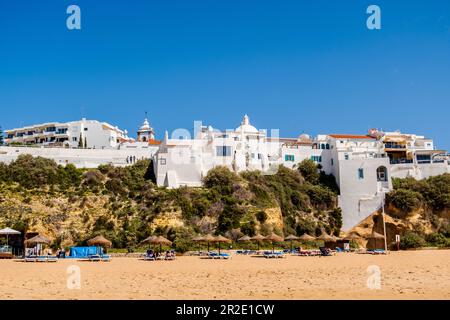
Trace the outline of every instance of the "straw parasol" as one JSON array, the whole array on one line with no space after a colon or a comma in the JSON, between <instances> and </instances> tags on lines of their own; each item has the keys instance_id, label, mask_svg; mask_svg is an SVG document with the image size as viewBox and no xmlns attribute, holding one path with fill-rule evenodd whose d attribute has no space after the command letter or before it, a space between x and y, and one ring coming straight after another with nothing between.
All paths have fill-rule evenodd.
<instances>
[{"instance_id":1,"label":"straw parasol","mask_svg":"<svg viewBox=\"0 0 450 320\"><path fill-rule=\"evenodd\" d=\"M215 237L210 234L209 234L204 237L203 236L203 241L206 242L207 242L208 249L208 253L210 250L210 244L211 242L215 242Z\"/></svg>"},{"instance_id":2,"label":"straw parasol","mask_svg":"<svg viewBox=\"0 0 450 320\"><path fill-rule=\"evenodd\" d=\"M148 243L155 244L159 244L160 246L160 254L162 251L162 245L172 245L172 242L169 240L161 236L151 236L143 241L144 243L144 241Z\"/></svg>"},{"instance_id":3,"label":"straw parasol","mask_svg":"<svg viewBox=\"0 0 450 320\"><path fill-rule=\"evenodd\" d=\"M41 235L38 235L30 239L24 241L25 247L26 248L30 246L41 244L50 244L51 240L46 237Z\"/></svg>"},{"instance_id":4,"label":"straw parasol","mask_svg":"<svg viewBox=\"0 0 450 320\"><path fill-rule=\"evenodd\" d=\"M251 241L251 237L250 237L246 235L238 239L238 242L249 242Z\"/></svg>"},{"instance_id":5,"label":"straw parasol","mask_svg":"<svg viewBox=\"0 0 450 320\"><path fill-rule=\"evenodd\" d=\"M214 241L215 242L219 244L219 254L220 256L221 243L229 243L233 242L229 239L220 235L216 237Z\"/></svg>"},{"instance_id":6,"label":"straw parasol","mask_svg":"<svg viewBox=\"0 0 450 320\"><path fill-rule=\"evenodd\" d=\"M251 238L250 237L245 235L245 236L242 237L237 240L240 242L247 242L251 241Z\"/></svg>"},{"instance_id":7,"label":"straw parasol","mask_svg":"<svg viewBox=\"0 0 450 320\"><path fill-rule=\"evenodd\" d=\"M257 249L259 252L260 245L260 241L266 240L265 239L265 237L259 234L254 236L251 239L251 241L256 241L257 243Z\"/></svg>"},{"instance_id":8,"label":"straw parasol","mask_svg":"<svg viewBox=\"0 0 450 320\"><path fill-rule=\"evenodd\" d=\"M329 235L325 232L324 232L316 239L321 240L325 242L330 242L334 241L334 237L333 237Z\"/></svg>"},{"instance_id":9,"label":"straw parasol","mask_svg":"<svg viewBox=\"0 0 450 320\"><path fill-rule=\"evenodd\" d=\"M204 237L202 236L196 236L192 238L192 241L195 242L199 243L198 248L199 250L200 248L200 243L204 241Z\"/></svg>"},{"instance_id":10,"label":"straw parasol","mask_svg":"<svg viewBox=\"0 0 450 320\"><path fill-rule=\"evenodd\" d=\"M290 249L292 253L292 251L293 241L298 240L299 240L299 237L298 237L294 235L290 235L286 237L285 240L285 241L289 241L290 243Z\"/></svg>"},{"instance_id":11,"label":"straw parasol","mask_svg":"<svg viewBox=\"0 0 450 320\"><path fill-rule=\"evenodd\" d=\"M365 238L370 239L374 239L375 243L376 246L377 240L379 240L379 239L383 240L385 239L384 235L381 234L374 231L373 231L371 235Z\"/></svg>"},{"instance_id":12,"label":"straw parasol","mask_svg":"<svg viewBox=\"0 0 450 320\"><path fill-rule=\"evenodd\" d=\"M306 242L307 241L314 241L316 238L306 233L303 234L303 235L299 237L299 239Z\"/></svg>"},{"instance_id":13,"label":"straw parasol","mask_svg":"<svg viewBox=\"0 0 450 320\"><path fill-rule=\"evenodd\" d=\"M38 235L30 239L24 241L26 247L30 246L28 245L46 244L50 244L51 240L46 237L41 235Z\"/></svg>"},{"instance_id":14,"label":"straw parasol","mask_svg":"<svg viewBox=\"0 0 450 320\"><path fill-rule=\"evenodd\" d=\"M112 246L112 242L108 240L102 236L100 235L101 236L97 236L87 241L88 245L91 246L101 246L110 247Z\"/></svg>"},{"instance_id":15,"label":"straw parasol","mask_svg":"<svg viewBox=\"0 0 450 320\"><path fill-rule=\"evenodd\" d=\"M19 235L22 233L18 231L10 228L5 228L0 230L0 235L6 235L7 241L7 245L9 245L9 235Z\"/></svg>"},{"instance_id":16,"label":"straw parasol","mask_svg":"<svg viewBox=\"0 0 450 320\"><path fill-rule=\"evenodd\" d=\"M107 239L100 235L101 236L97 236L87 241L88 245L91 246L96 246L97 248L97 252L98 254L102 254L102 252L100 249L100 247L111 247L112 245L111 241L107 240Z\"/></svg>"},{"instance_id":17,"label":"straw parasol","mask_svg":"<svg viewBox=\"0 0 450 320\"><path fill-rule=\"evenodd\" d=\"M275 242L283 242L284 240L284 238L275 234L276 233L272 233L272 234L266 237L265 238L266 241L271 241L273 246L273 251L274 253Z\"/></svg>"}]
</instances>

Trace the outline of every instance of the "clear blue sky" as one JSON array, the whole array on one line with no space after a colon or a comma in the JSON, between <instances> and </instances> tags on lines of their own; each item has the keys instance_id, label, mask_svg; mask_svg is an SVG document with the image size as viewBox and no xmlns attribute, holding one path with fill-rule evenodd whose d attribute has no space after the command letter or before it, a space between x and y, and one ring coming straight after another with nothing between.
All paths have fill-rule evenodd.
<instances>
[{"instance_id":1,"label":"clear blue sky","mask_svg":"<svg viewBox=\"0 0 450 320\"><path fill-rule=\"evenodd\" d=\"M435 139L437 147L450 149L450 2L442 0L429 1L271 0L138 0L132 1L74 0L0 1L0 124L4 129L48 121L70 121L84 117L106 121L127 129L134 134L146 111L160 139L165 129L192 128L195 119L220 129L237 127L244 113L248 113L253 124L260 128L280 128L282 136L289 137L304 133L364 133L371 127L424 134ZM382 10L382 31L371 31L366 28L366 7L371 4L379 4ZM69 31L66 27L66 8L71 4L80 5L82 12L82 31Z\"/></svg>"}]
</instances>

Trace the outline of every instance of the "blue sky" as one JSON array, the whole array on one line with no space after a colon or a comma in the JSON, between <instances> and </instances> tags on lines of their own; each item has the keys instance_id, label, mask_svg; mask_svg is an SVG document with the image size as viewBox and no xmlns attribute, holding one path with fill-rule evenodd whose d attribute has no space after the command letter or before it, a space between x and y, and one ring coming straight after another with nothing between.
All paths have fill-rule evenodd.
<instances>
[{"instance_id":1,"label":"blue sky","mask_svg":"<svg viewBox=\"0 0 450 320\"><path fill-rule=\"evenodd\" d=\"M450 1L377 1L223 0L138 0L134 1L78 0L41 0L37 1L0 1L0 124L4 129L48 121L69 121L84 117L106 121L127 129L134 134L146 111L160 139L165 129L192 128L195 119L220 129L234 128L239 125L244 113L248 113L253 124L259 128L280 128L282 137L294 137L302 133L364 133L371 127L424 134L435 139L436 147L450 149L449 119L450 113ZM66 8L71 4L80 5L82 15L82 31L69 31L66 27ZM371 31L366 28L366 8L371 4L378 4L382 11L382 30Z\"/></svg>"}]
</instances>

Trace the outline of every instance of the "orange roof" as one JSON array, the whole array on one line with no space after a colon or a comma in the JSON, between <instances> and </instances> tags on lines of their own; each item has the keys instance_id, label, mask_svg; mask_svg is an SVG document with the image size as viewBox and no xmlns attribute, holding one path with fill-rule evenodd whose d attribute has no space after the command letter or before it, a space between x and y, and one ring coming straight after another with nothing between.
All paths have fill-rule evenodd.
<instances>
[{"instance_id":1,"label":"orange roof","mask_svg":"<svg viewBox=\"0 0 450 320\"><path fill-rule=\"evenodd\" d=\"M361 135L343 134L331 134L328 136L338 139L368 139L375 140L375 138L368 135Z\"/></svg>"},{"instance_id":2,"label":"orange roof","mask_svg":"<svg viewBox=\"0 0 450 320\"><path fill-rule=\"evenodd\" d=\"M161 143L161 141L157 140L150 139L148 142L149 145L160 145Z\"/></svg>"}]
</instances>

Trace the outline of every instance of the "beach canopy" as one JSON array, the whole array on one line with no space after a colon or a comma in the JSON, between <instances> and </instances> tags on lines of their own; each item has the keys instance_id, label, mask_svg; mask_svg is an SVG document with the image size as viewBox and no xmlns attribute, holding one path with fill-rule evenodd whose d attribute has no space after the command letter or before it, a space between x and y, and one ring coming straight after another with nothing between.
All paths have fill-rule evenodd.
<instances>
[{"instance_id":1,"label":"beach canopy","mask_svg":"<svg viewBox=\"0 0 450 320\"><path fill-rule=\"evenodd\" d=\"M290 243L290 249L292 253L293 245L293 241L295 240L299 240L299 237L298 237L294 235L290 235L286 237L285 240L285 241L289 241Z\"/></svg>"},{"instance_id":2,"label":"beach canopy","mask_svg":"<svg viewBox=\"0 0 450 320\"><path fill-rule=\"evenodd\" d=\"M335 241L334 237L331 236L324 232L316 239L321 240L326 242L330 242Z\"/></svg>"},{"instance_id":3,"label":"beach canopy","mask_svg":"<svg viewBox=\"0 0 450 320\"><path fill-rule=\"evenodd\" d=\"M161 236L151 236L141 242L143 243L160 244L172 245L172 242L169 240Z\"/></svg>"},{"instance_id":4,"label":"beach canopy","mask_svg":"<svg viewBox=\"0 0 450 320\"><path fill-rule=\"evenodd\" d=\"M202 236L197 236L193 238L192 237L192 241L196 242L200 242L204 241L204 237Z\"/></svg>"},{"instance_id":5,"label":"beach canopy","mask_svg":"<svg viewBox=\"0 0 450 320\"><path fill-rule=\"evenodd\" d=\"M160 252L162 252L162 245L172 245L172 242L169 240L161 236L151 236L146 239L142 241L142 243L159 244L160 246Z\"/></svg>"},{"instance_id":6,"label":"beach canopy","mask_svg":"<svg viewBox=\"0 0 450 320\"><path fill-rule=\"evenodd\" d=\"M248 236L244 236L240 238L237 240L240 242L246 242L251 241L251 238Z\"/></svg>"},{"instance_id":7,"label":"beach canopy","mask_svg":"<svg viewBox=\"0 0 450 320\"><path fill-rule=\"evenodd\" d=\"M257 249L259 252L260 246L260 241L261 241L265 240L265 237L259 234L257 235L256 235L252 237L251 236L251 241L256 241L257 243Z\"/></svg>"},{"instance_id":8,"label":"beach canopy","mask_svg":"<svg viewBox=\"0 0 450 320\"><path fill-rule=\"evenodd\" d=\"M22 233L18 231L10 228L5 228L0 230L0 235L19 235Z\"/></svg>"},{"instance_id":9,"label":"beach canopy","mask_svg":"<svg viewBox=\"0 0 450 320\"><path fill-rule=\"evenodd\" d=\"M283 242L284 240L284 238L274 233L272 233L272 234L266 237L265 238L264 240L275 242Z\"/></svg>"},{"instance_id":10,"label":"beach canopy","mask_svg":"<svg viewBox=\"0 0 450 320\"><path fill-rule=\"evenodd\" d=\"M271 241L273 246L273 248L272 252L274 252L275 242L283 242L284 240L284 238L275 234L276 233L272 233L272 234L266 237L265 238L266 241Z\"/></svg>"},{"instance_id":11,"label":"beach canopy","mask_svg":"<svg viewBox=\"0 0 450 320\"><path fill-rule=\"evenodd\" d=\"M220 244L223 243L229 243L233 242L229 239L220 235L215 238L214 242L217 242L219 245L218 250L219 248L219 256L220 254L221 247Z\"/></svg>"},{"instance_id":12,"label":"beach canopy","mask_svg":"<svg viewBox=\"0 0 450 320\"><path fill-rule=\"evenodd\" d=\"M7 246L9 246L9 235L19 235L22 233L20 232L10 228L5 228L0 230L0 235L6 235L7 241Z\"/></svg>"},{"instance_id":13,"label":"beach canopy","mask_svg":"<svg viewBox=\"0 0 450 320\"><path fill-rule=\"evenodd\" d=\"M102 236L97 236L87 241L88 245L91 246L103 246L110 247L112 246L112 242L108 240Z\"/></svg>"},{"instance_id":14,"label":"beach canopy","mask_svg":"<svg viewBox=\"0 0 450 320\"><path fill-rule=\"evenodd\" d=\"M223 243L229 243L233 242L229 239L220 235L218 236L214 239L214 242Z\"/></svg>"},{"instance_id":15,"label":"beach canopy","mask_svg":"<svg viewBox=\"0 0 450 320\"><path fill-rule=\"evenodd\" d=\"M265 240L265 237L259 234L254 236L250 239L253 241L260 241Z\"/></svg>"},{"instance_id":16,"label":"beach canopy","mask_svg":"<svg viewBox=\"0 0 450 320\"><path fill-rule=\"evenodd\" d=\"M207 235L203 237L203 241L207 243L208 251L209 253L210 249L210 244L211 242L215 242L215 237L210 234Z\"/></svg>"},{"instance_id":17,"label":"beach canopy","mask_svg":"<svg viewBox=\"0 0 450 320\"><path fill-rule=\"evenodd\" d=\"M46 237L41 235L38 235L34 237L25 241L25 246L41 244L50 244L51 240Z\"/></svg>"},{"instance_id":18,"label":"beach canopy","mask_svg":"<svg viewBox=\"0 0 450 320\"><path fill-rule=\"evenodd\" d=\"M315 239L316 238L306 233L303 234L303 235L299 237L300 240L307 241L314 241Z\"/></svg>"}]
</instances>

